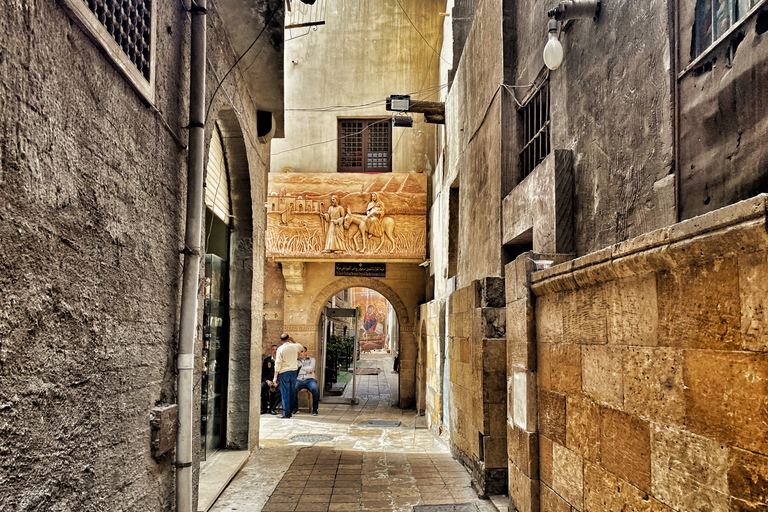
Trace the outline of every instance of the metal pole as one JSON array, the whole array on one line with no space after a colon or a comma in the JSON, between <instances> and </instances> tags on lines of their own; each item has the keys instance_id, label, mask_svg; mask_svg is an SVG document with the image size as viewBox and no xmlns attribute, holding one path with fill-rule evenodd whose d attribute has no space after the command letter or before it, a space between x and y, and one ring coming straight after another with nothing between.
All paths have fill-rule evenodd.
<instances>
[{"instance_id":1,"label":"metal pole","mask_svg":"<svg viewBox=\"0 0 768 512\"><path fill-rule=\"evenodd\" d=\"M358 356L358 316L356 313L355 318L355 331L354 335L353 356L353 363L352 386L352 397L351 404L357 404L356 395L356 372Z\"/></svg>"},{"instance_id":2,"label":"metal pole","mask_svg":"<svg viewBox=\"0 0 768 512\"><path fill-rule=\"evenodd\" d=\"M198 0L192 3L191 16L189 142L184 264L179 331L178 376L177 396L179 424L176 449L176 512L193 512L192 499L193 493L192 454L194 347L197 322L199 272L202 254L201 244L203 211L203 168L205 144L204 136L206 39L206 0Z\"/></svg>"}]
</instances>

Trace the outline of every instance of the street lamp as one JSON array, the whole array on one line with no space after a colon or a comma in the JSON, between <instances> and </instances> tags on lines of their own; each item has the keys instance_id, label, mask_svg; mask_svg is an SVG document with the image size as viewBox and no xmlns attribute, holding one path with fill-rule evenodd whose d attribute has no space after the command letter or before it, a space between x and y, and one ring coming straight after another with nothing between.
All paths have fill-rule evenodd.
<instances>
[{"instance_id":1,"label":"street lamp","mask_svg":"<svg viewBox=\"0 0 768 512\"><path fill-rule=\"evenodd\" d=\"M555 70L562 64L564 54L563 49L558 37L558 22L581 18L592 18L596 21L599 15L601 8L601 0L563 0L547 12L550 19L548 22L548 39L543 52L543 59L548 69Z\"/></svg>"}]
</instances>

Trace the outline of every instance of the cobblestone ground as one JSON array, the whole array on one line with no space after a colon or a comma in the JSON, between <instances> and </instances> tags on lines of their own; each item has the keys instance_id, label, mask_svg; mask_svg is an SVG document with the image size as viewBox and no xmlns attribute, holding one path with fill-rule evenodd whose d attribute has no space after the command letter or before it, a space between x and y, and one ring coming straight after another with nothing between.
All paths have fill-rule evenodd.
<instances>
[{"instance_id":1,"label":"cobblestone ground","mask_svg":"<svg viewBox=\"0 0 768 512\"><path fill-rule=\"evenodd\" d=\"M471 487L468 473L450 454L446 446L423 428L416 428L417 420L414 411L402 411L390 403L396 402L397 392L390 392L389 386L396 386L396 374L391 374L391 357L373 356L364 360L362 366L382 368L380 374L361 377L358 395L360 402L355 405L320 402L318 417L302 412L286 420L270 416L261 416L261 446L224 492L211 510L216 512L227 511L346 511L355 510L378 511L412 511L415 505L440 505L469 504L484 512L495 510L490 502L478 499ZM327 436L332 439L313 443L294 440L295 436ZM385 428L369 426L369 421L400 421L400 426Z\"/></svg>"}]
</instances>

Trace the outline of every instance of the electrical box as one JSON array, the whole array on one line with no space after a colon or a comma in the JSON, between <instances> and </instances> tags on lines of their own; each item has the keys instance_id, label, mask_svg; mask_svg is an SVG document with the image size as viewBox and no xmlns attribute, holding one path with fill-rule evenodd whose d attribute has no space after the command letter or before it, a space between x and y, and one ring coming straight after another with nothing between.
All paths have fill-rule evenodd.
<instances>
[{"instance_id":1,"label":"electrical box","mask_svg":"<svg viewBox=\"0 0 768 512\"><path fill-rule=\"evenodd\" d=\"M158 458L170 451L175 447L176 442L178 407L175 403L171 405L154 407L151 412L150 416L151 436L151 445L153 457Z\"/></svg>"}]
</instances>

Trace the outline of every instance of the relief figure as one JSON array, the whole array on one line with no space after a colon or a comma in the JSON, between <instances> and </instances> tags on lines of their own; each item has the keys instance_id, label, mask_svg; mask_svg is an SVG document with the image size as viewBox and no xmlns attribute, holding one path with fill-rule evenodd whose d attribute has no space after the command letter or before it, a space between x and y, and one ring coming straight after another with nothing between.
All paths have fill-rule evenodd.
<instances>
[{"instance_id":1,"label":"relief figure","mask_svg":"<svg viewBox=\"0 0 768 512\"><path fill-rule=\"evenodd\" d=\"M327 213L318 212L323 222L323 226L325 233L325 246L322 252L329 253L346 250L345 241L344 224L345 212L343 207L338 204L338 199L335 195L331 197L331 206L329 206Z\"/></svg>"},{"instance_id":2,"label":"relief figure","mask_svg":"<svg viewBox=\"0 0 768 512\"><path fill-rule=\"evenodd\" d=\"M366 252L366 239L373 237L380 238L380 243L373 252L378 252L382 247L386 238L389 239L391 245L389 253L391 253L395 250L394 231L394 227L395 223L393 217L384 217L384 204L378 199L378 195L375 192L371 194L371 201L368 205L367 211L365 216L348 212L344 219L344 228L348 230L348 238L354 242L355 248L358 252ZM358 237L360 237L362 244L362 249L358 243Z\"/></svg>"},{"instance_id":3,"label":"relief figure","mask_svg":"<svg viewBox=\"0 0 768 512\"><path fill-rule=\"evenodd\" d=\"M381 223L380 219L384 218L385 212L383 202L378 199L378 194L375 192L371 192L370 201L367 206L366 211L366 225L368 236L368 238L375 237L379 238L383 235Z\"/></svg>"}]
</instances>

